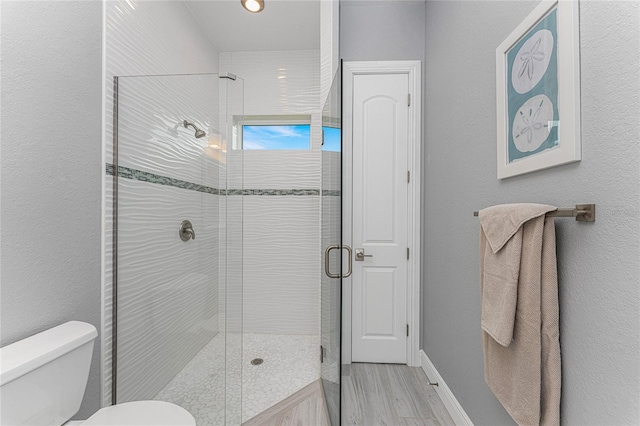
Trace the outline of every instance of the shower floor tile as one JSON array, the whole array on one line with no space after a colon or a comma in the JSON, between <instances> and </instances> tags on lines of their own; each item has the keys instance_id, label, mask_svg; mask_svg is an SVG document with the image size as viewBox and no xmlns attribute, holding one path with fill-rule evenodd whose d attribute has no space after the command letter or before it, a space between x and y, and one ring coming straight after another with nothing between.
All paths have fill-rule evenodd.
<instances>
[{"instance_id":1,"label":"shower floor tile","mask_svg":"<svg viewBox=\"0 0 640 426\"><path fill-rule=\"evenodd\" d=\"M246 421L301 389L319 378L319 336L294 335L245 334L241 338L240 334L226 334L226 356L228 373L225 377L225 335L219 332L155 398L177 404L188 410L195 418L198 426L215 426L228 424L235 425ZM252 365L251 361L257 358L264 360L260 365ZM225 396L225 379L228 391ZM227 409L225 413L225 398ZM242 357L238 356L242 350Z\"/></svg>"}]
</instances>

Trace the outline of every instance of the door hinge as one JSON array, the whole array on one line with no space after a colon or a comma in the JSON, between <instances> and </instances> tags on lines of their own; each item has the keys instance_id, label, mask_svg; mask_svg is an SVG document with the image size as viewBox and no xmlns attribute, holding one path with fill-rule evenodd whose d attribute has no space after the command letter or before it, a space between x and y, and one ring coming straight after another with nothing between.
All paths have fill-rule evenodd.
<instances>
[{"instance_id":1,"label":"door hinge","mask_svg":"<svg viewBox=\"0 0 640 426\"><path fill-rule=\"evenodd\" d=\"M407 183L410 183L410 171L407 171Z\"/></svg>"},{"instance_id":2,"label":"door hinge","mask_svg":"<svg viewBox=\"0 0 640 426\"><path fill-rule=\"evenodd\" d=\"M407 259L409 259L410 254L410 250L411 249L407 248L406 255L407 255Z\"/></svg>"},{"instance_id":3,"label":"door hinge","mask_svg":"<svg viewBox=\"0 0 640 426\"><path fill-rule=\"evenodd\" d=\"M324 357L324 348L321 344L320 346L320 362L323 363Z\"/></svg>"},{"instance_id":4,"label":"door hinge","mask_svg":"<svg viewBox=\"0 0 640 426\"><path fill-rule=\"evenodd\" d=\"M411 104L411 94L408 94L408 99L407 97L408 105L409 107Z\"/></svg>"},{"instance_id":5,"label":"door hinge","mask_svg":"<svg viewBox=\"0 0 640 426\"><path fill-rule=\"evenodd\" d=\"M407 324L406 327L406 335L408 338L409 334L409 324Z\"/></svg>"}]
</instances>

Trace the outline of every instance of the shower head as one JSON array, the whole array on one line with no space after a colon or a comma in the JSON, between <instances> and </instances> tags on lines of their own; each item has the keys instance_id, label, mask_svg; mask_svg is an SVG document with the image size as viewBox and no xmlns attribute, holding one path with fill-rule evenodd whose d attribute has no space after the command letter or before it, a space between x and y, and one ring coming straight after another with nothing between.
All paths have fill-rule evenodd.
<instances>
[{"instance_id":1,"label":"shower head","mask_svg":"<svg viewBox=\"0 0 640 426\"><path fill-rule=\"evenodd\" d=\"M206 136L206 132L200 129L194 124L185 120L183 122L184 127L189 128L187 127L192 127L195 131L195 138L201 138L205 136Z\"/></svg>"}]
</instances>

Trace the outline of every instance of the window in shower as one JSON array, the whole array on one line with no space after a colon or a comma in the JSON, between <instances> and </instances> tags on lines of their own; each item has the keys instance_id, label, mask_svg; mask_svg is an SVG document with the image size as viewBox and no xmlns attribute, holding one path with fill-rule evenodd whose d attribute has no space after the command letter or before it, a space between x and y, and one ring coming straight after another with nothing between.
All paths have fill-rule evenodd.
<instances>
[{"instance_id":1,"label":"window in shower","mask_svg":"<svg viewBox=\"0 0 640 426\"><path fill-rule=\"evenodd\" d=\"M341 152L341 130L339 127L329 126L322 126L322 151Z\"/></svg>"},{"instance_id":2,"label":"window in shower","mask_svg":"<svg viewBox=\"0 0 640 426\"><path fill-rule=\"evenodd\" d=\"M311 117L307 115L296 115L294 116L245 116L236 118L236 138L233 145L234 149L251 150L309 150L311 145Z\"/></svg>"}]
</instances>

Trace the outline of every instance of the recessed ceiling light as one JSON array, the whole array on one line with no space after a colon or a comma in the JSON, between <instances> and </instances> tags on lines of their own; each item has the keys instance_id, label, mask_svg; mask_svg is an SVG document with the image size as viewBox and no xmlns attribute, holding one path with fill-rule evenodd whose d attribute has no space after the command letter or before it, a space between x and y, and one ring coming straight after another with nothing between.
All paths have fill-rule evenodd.
<instances>
[{"instance_id":1,"label":"recessed ceiling light","mask_svg":"<svg viewBox=\"0 0 640 426\"><path fill-rule=\"evenodd\" d=\"M264 9L264 0L241 0L241 3L244 8L250 12L254 13L258 13Z\"/></svg>"}]
</instances>

